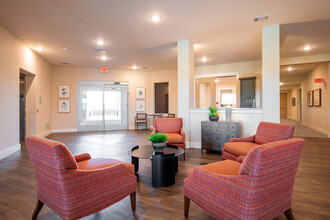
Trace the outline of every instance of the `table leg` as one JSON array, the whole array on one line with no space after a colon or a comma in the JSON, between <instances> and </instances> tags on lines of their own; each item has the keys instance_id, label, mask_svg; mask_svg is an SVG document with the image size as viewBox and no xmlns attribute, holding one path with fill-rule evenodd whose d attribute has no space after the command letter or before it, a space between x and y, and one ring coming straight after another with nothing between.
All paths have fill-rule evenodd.
<instances>
[{"instance_id":1,"label":"table leg","mask_svg":"<svg viewBox=\"0 0 330 220\"><path fill-rule=\"evenodd\" d=\"M178 157L175 157L175 171L177 174L178 170Z\"/></svg>"},{"instance_id":2,"label":"table leg","mask_svg":"<svg viewBox=\"0 0 330 220\"><path fill-rule=\"evenodd\" d=\"M135 157L132 156L131 159L132 164L133 164L135 169L135 173L138 173L139 169L139 158Z\"/></svg>"}]
</instances>

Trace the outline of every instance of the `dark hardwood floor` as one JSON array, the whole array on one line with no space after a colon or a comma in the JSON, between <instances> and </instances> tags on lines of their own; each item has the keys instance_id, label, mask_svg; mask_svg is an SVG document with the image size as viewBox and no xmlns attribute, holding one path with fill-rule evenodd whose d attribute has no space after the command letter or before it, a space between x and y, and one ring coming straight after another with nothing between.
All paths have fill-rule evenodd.
<instances>
[{"instance_id":1,"label":"dark hardwood floor","mask_svg":"<svg viewBox=\"0 0 330 220\"><path fill-rule=\"evenodd\" d=\"M137 206L135 215L131 212L129 197L102 211L84 218L89 220L102 219L169 219L185 219L183 212L183 181L187 176L187 170L203 163L209 163L221 160L221 155L204 153L202 156L199 149L190 149L187 151L186 162L179 158L179 171L176 177L176 182L174 186L156 189L151 187L151 169L149 160L140 160L139 181L137 187ZM330 219L330 138L305 138L306 142L298 170L293 195L293 214L296 219ZM0 161L0 219L13 220L30 219L36 202L35 178L26 146L22 143L22 150ZM60 141L66 144L74 155L86 152L90 153L93 157L109 157L119 159L126 162L130 162L130 157L127 152L136 145L149 143L146 139L150 132L146 131L116 131L112 132L95 132L52 134L48 138ZM214 219L191 202L189 219ZM38 219L61 219L45 205L39 215ZM285 219L284 213L275 219L280 220Z\"/></svg>"}]
</instances>

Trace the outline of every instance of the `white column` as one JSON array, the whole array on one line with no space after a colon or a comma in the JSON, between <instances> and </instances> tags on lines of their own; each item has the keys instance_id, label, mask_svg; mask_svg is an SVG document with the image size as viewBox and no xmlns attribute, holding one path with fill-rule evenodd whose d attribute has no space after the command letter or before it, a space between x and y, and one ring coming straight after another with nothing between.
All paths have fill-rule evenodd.
<instances>
[{"instance_id":1,"label":"white column","mask_svg":"<svg viewBox=\"0 0 330 220\"><path fill-rule=\"evenodd\" d=\"M280 58L280 34L279 25L263 27L262 40L262 79L263 83L262 85L263 91L262 95L264 115L263 120L265 121L279 123L280 121Z\"/></svg>"},{"instance_id":2,"label":"white column","mask_svg":"<svg viewBox=\"0 0 330 220\"><path fill-rule=\"evenodd\" d=\"M178 117L183 118L183 127L186 137L187 147L189 147L190 133L190 110L193 106L193 98L194 96L193 91L193 86L194 64L194 57L193 44L188 40L184 40L182 41L178 41L177 45L178 67Z\"/></svg>"}]
</instances>

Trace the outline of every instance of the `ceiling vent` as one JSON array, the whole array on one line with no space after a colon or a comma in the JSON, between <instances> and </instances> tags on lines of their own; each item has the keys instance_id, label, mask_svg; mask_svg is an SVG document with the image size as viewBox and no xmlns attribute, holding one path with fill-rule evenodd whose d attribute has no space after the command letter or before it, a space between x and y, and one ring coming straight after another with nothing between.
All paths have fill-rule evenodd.
<instances>
[{"instance_id":1,"label":"ceiling vent","mask_svg":"<svg viewBox=\"0 0 330 220\"><path fill-rule=\"evenodd\" d=\"M262 16L256 17L254 18L254 22L257 22L267 20L269 19L269 15L264 15L266 16Z\"/></svg>"},{"instance_id":2,"label":"ceiling vent","mask_svg":"<svg viewBox=\"0 0 330 220\"><path fill-rule=\"evenodd\" d=\"M140 69L146 70L149 68L147 67L143 67Z\"/></svg>"},{"instance_id":3,"label":"ceiling vent","mask_svg":"<svg viewBox=\"0 0 330 220\"><path fill-rule=\"evenodd\" d=\"M94 48L94 50L98 55L102 55L106 54L106 51L102 49L98 48Z\"/></svg>"},{"instance_id":4,"label":"ceiling vent","mask_svg":"<svg viewBox=\"0 0 330 220\"><path fill-rule=\"evenodd\" d=\"M62 62L59 64L64 65L69 65L71 63L66 62Z\"/></svg>"}]
</instances>

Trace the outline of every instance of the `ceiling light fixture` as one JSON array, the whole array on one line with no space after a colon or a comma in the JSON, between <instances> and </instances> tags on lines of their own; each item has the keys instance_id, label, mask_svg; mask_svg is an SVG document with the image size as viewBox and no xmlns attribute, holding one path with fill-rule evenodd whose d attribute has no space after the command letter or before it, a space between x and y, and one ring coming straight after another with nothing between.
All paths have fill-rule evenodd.
<instances>
[{"instance_id":1,"label":"ceiling light fixture","mask_svg":"<svg viewBox=\"0 0 330 220\"><path fill-rule=\"evenodd\" d=\"M290 67L289 66L288 71L292 71L292 69L294 68Z\"/></svg>"},{"instance_id":2,"label":"ceiling light fixture","mask_svg":"<svg viewBox=\"0 0 330 220\"><path fill-rule=\"evenodd\" d=\"M63 48L64 51L69 51L71 49L69 48Z\"/></svg>"},{"instance_id":3,"label":"ceiling light fixture","mask_svg":"<svg viewBox=\"0 0 330 220\"><path fill-rule=\"evenodd\" d=\"M97 43L99 46L103 46L105 44L104 41L100 40L98 40Z\"/></svg>"},{"instance_id":4,"label":"ceiling light fixture","mask_svg":"<svg viewBox=\"0 0 330 220\"><path fill-rule=\"evenodd\" d=\"M102 56L101 58L103 61L107 60L107 57L106 56Z\"/></svg>"},{"instance_id":5,"label":"ceiling light fixture","mask_svg":"<svg viewBox=\"0 0 330 220\"><path fill-rule=\"evenodd\" d=\"M135 70L137 69L137 66L133 66L132 69Z\"/></svg>"},{"instance_id":6,"label":"ceiling light fixture","mask_svg":"<svg viewBox=\"0 0 330 220\"><path fill-rule=\"evenodd\" d=\"M303 49L306 51L312 50L311 49L312 47L308 45L309 46L305 46Z\"/></svg>"},{"instance_id":7,"label":"ceiling light fixture","mask_svg":"<svg viewBox=\"0 0 330 220\"><path fill-rule=\"evenodd\" d=\"M37 47L36 50L41 51L43 51L45 49L41 47Z\"/></svg>"},{"instance_id":8,"label":"ceiling light fixture","mask_svg":"<svg viewBox=\"0 0 330 220\"><path fill-rule=\"evenodd\" d=\"M207 58L205 57L203 57L202 60L202 62L207 62Z\"/></svg>"},{"instance_id":9,"label":"ceiling light fixture","mask_svg":"<svg viewBox=\"0 0 330 220\"><path fill-rule=\"evenodd\" d=\"M153 22L159 22L161 18L159 15L153 15L150 17Z\"/></svg>"},{"instance_id":10,"label":"ceiling light fixture","mask_svg":"<svg viewBox=\"0 0 330 220\"><path fill-rule=\"evenodd\" d=\"M280 86L284 85L283 84L283 82L280 82Z\"/></svg>"}]
</instances>

